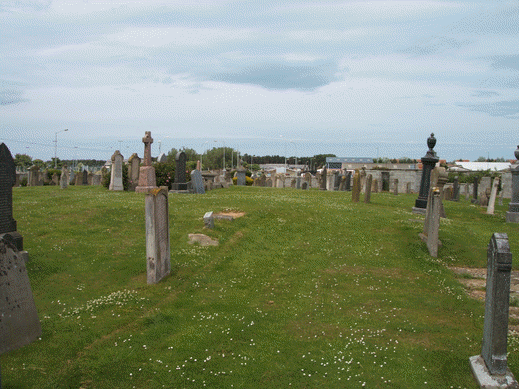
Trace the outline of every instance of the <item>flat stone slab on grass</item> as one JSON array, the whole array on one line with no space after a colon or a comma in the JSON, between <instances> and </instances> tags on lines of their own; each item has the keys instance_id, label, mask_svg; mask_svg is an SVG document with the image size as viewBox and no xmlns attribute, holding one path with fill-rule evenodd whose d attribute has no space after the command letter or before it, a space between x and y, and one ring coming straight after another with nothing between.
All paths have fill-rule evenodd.
<instances>
[{"instance_id":1,"label":"flat stone slab on grass","mask_svg":"<svg viewBox=\"0 0 519 389\"><path fill-rule=\"evenodd\" d=\"M245 212L233 211L229 211L231 212L222 212L215 214L213 214L214 219L225 220L229 220L231 221L235 219L236 218L241 217L245 215Z\"/></svg>"},{"instance_id":2,"label":"flat stone slab on grass","mask_svg":"<svg viewBox=\"0 0 519 389\"><path fill-rule=\"evenodd\" d=\"M190 234L188 235L189 239L189 244L193 244L197 242L202 246L218 246L219 244L218 240L213 239L208 236L204 234Z\"/></svg>"}]
</instances>

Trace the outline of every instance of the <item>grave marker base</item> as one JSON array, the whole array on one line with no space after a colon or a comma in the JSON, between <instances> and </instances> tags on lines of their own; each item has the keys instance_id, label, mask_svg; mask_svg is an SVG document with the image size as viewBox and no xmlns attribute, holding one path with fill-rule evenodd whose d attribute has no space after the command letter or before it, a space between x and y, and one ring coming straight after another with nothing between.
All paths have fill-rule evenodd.
<instances>
[{"instance_id":1,"label":"grave marker base","mask_svg":"<svg viewBox=\"0 0 519 389\"><path fill-rule=\"evenodd\" d=\"M472 372L479 386L485 389L518 389L519 386L512 372L508 368L505 374L501 375L491 375L481 355L477 355L469 358Z\"/></svg>"}]
</instances>

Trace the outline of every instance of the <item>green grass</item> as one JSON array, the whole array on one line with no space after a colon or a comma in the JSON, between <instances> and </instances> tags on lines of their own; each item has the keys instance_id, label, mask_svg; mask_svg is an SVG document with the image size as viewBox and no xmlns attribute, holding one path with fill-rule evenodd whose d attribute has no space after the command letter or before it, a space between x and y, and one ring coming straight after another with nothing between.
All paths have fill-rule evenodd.
<instances>
[{"instance_id":1,"label":"green grass","mask_svg":"<svg viewBox=\"0 0 519 389\"><path fill-rule=\"evenodd\" d=\"M146 285L144 194L110 192L101 187L69 187L66 191L55 187L14 188L14 215L31 259L28 270L43 330L42 339L0 357L3 387L8 388L259 388L363 388L476 388L467 359L481 351L484 304L469 298L449 266L486 267L486 248L493 232L507 232L513 255L519 253L518 226L505 223L506 206L496 206L496 215L486 215L484 209L464 201L444 203L449 219L441 221L439 258L431 258L417 234L423 229L423 217L410 213L417 195L372 194L371 204L351 203L351 193L244 187L212 191L204 195L170 195L171 275L157 285ZM227 210L245 211L246 215L233 221L215 220L215 230L204 230L202 216L209 210L216 212ZM189 245L187 233L204 233L220 241L218 248ZM509 367L519 373L519 340L512 338L509 347Z\"/></svg>"}]
</instances>

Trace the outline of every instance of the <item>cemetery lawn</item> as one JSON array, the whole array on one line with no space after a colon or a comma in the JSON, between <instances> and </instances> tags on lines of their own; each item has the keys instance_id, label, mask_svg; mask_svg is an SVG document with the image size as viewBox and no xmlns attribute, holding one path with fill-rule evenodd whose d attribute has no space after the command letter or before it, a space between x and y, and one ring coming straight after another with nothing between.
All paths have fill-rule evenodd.
<instances>
[{"instance_id":1,"label":"cemetery lawn","mask_svg":"<svg viewBox=\"0 0 519 389\"><path fill-rule=\"evenodd\" d=\"M40 340L0 357L3 388L371 388L477 388L469 367L469 357L480 353L483 330L484 301L470 298L449 266L486 267L486 248L493 232L507 232L516 265L519 260L519 231L517 225L504 223L508 200L491 216L467 201L444 202L448 219L441 221L439 258L432 258L418 236L423 227L423 217L410 213L417 195L372 193L371 204L351 203L351 192L240 187L210 191L204 195L169 194L172 275L155 285L146 285L144 194L106 191L103 187L72 186L66 189L43 187L13 188L14 216L30 257L27 267L43 332ZM207 212L243 211L245 215L232 221L215 220L215 230L204 230L202 217ZM509 335L509 368L519 377L519 338ZM219 247L188 245L188 233L203 233L220 241Z\"/></svg>"}]
</instances>

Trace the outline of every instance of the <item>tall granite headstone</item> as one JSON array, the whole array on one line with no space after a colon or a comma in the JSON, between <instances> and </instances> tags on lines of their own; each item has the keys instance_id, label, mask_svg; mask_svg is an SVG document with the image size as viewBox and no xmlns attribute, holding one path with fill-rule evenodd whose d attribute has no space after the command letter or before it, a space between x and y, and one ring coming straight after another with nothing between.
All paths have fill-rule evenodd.
<instances>
[{"instance_id":1,"label":"tall granite headstone","mask_svg":"<svg viewBox=\"0 0 519 389\"><path fill-rule=\"evenodd\" d=\"M124 191L123 180L123 175L122 171L123 167L123 161L124 159L118 149L114 153L111 158L112 163L111 172L111 179L109 187L109 190L116 191ZM81 171L78 175L82 174Z\"/></svg>"},{"instance_id":2,"label":"tall granite headstone","mask_svg":"<svg viewBox=\"0 0 519 389\"><path fill-rule=\"evenodd\" d=\"M173 190L177 190L181 191L183 190L187 190L186 173L186 154L182 151L176 153L175 159L176 163L175 172L175 181L172 186Z\"/></svg>"},{"instance_id":3,"label":"tall granite headstone","mask_svg":"<svg viewBox=\"0 0 519 389\"><path fill-rule=\"evenodd\" d=\"M345 189L347 191L351 191L351 178L352 174L351 172L347 172L346 174Z\"/></svg>"},{"instance_id":4,"label":"tall granite headstone","mask_svg":"<svg viewBox=\"0 0 519 389\"><path fill-rule=\"evenodd\" d=\"M340 182L342 177L340 176L338 171L335 171L333 174L334 183L333 188L334 191L338 191L339 190Z\"/></svg>"},{"instance_id":5,"label":"tall granite headstone","mask_svg":"<svg viewBox=\"0 0 519 389\"><path fill-rule=\"evenodd\" d=\"M29 168L28 181L27 187L28 186L38 186L39 184L39 177L40 169L38 166L34 165Z\"/></svg>"},{"instance_id":6,"label":"tall granite headstone","mask_svg":"<svg viewBox=\"0 0 519 389\"><path fill-rule=\"evenodd\" d=\"M426 217L425 217L423 233L419 235L426 244L430 255L434 257L438 257L438 249L441 245L439 238L440 212L440 205L441 203L440 192L438 188L431 188L426 210Z\"/></svg>"},{"instance_id":7,"label":"tall granite headstone","mask_svg":"<svg viewBox=\"0 0 519 389\"><path fill-rule=\"evenodd\" d=\"M501 233L494 233L489 243L487 251L487 270L484 323L482 349L481 355L471 357L470 362L473 373L479 385L483 388L519 388L518 384L507 366L507 343L509 312L510 276L512 265L512 255L510 251L507 234Z\"/></svg>"},{"instance_id":8,"label":"tall granite headstone","mask_svg":"<svg viewBox=\"0 0 519 389\"><path fill-rule=\"evenodd\" d=\"M426 154L421 160L422 164L422 175L420 185L420 189L418 198L415 202L415 207L411 210L415 213L425 213L427 205L427 199L429 194L430 184L430 175L432 170L436 164L439 160L439 159L433 149L436 143L436 140L433 133L427 140L427 144L429 148Z\"/></svg>"},{"instance_id":9,"label":"tall granite headstone","mask_svg":"<svg viewBox=\"0 0 519 389\"><path fill-rule=\"evenodd\" d=\"M17 224L13 216L12 188L16 181L16 175L15 164L9 149L3 142L0 145L0 236L7 233L10 234L15 246L18 251L23 251L23 237L17 231Z\"/></svg>"},{"instance_id":10,"label":"tall granite headstone","mask_svg":"<svg viewBox=\"0 0 519 389\"><path fill-rule=\"evenodd\" d=\"M237 172L236 171L237 177L237 186L245 186L246 184L246 171L244 167L239 166Z\"/></svg>"},{"instance_id":11,"label":"tall granite headstone","mask_svg":"<svg viewBox=\"0 0 519 389\"><path fill-rule=\"evenodd\" d=\"M506 212L506 222L519 223L519 146L518 146L514 153L516 158L518 161L511 169L512 177L512 193L508 212Z\"/></svg>"},{"instance_id":12,"label":"tall granite headstone","mask_svg":"<svg viewBox=\"0 0 519 389\"><path fill-rule=\"evenodd\" d=\"M84 185L88 185L88 172L89 171L85 170L83 172L83 179L82 184Z\"/></svg>"},{"instance_id":13,"label":"tall granite headstone","mask_svg":"<svg viewBox=\"0 0 519 389\"><path fill-rule=\"evenodd\" d=\"M472 203L476 203L478 200L478 176L474 177L473 186L473 197L471 201Z\"/></svg>"},{"instance_id":14,"label":"tall granite headstone","mask_svg":"<svg viewBox=\"0 0 519 389\"><path fill-rule=\"evenodd\" d=\"M499 178L495 177L493 183L491 193L488 204L486 213L489 214L494 215L496 196L497 198L497 194L499 183Z\"/></svg>"},{"instance_id":15,"label":"tall granite headstone","mask_svg":"<svg viewBox=\"0 0 519 389\"><path fill-rule=\"evenodd\" d=\"M143 166L140 167L139 178L138 186L135 189L136 192L146 193L156 188L156 180L155 169L152 165L151 150L151 144L153 143L153 139L150 131L146 131L142 141L144 144L144 149Z\"/></svg>"},{"instance_id":16,"label":"tall granite headstone","mask_svg":"<svg viewBox=\"0 0 519 389\"><path fill-rule=\"evenodd\" d=\"M203 182L203 178L199 170L195 169L196 170L191 171L191 178L193 183L193 187L194 193L199 194L205 194L204 184Z\"/></svg>"},{"instance_id":17,"label":"tall granite headstone","mask_svg":"<svg viewBox=\"0 0 519 389\"><path fill-rule=\"evenodd\" d=\"M460 190L459 183L459 177L457 176L455 176L453 184L453 188L452 201L459 201Z\"/></svg>"},{"instance_id":18,"label":"tall granite headstone","mask_svg":"<svg viewBox=\"0 0 519 389\"><path fill-rule=\"evenodd\" d=\"M398 195L399 192L398 191L399 180L398 179L394 179L394 183L393 192L394 195Z\"/></svg>"},{"instance_id":19,"label":"tall granite headstone","mask_svg":"<svg viewBox=\"0 0 519 389\"><path fill-rule=\"evenodd\" d=\"M170 247L169 224L168 193L168 187L162 187L153 189L147 192L145 200L146 236L147 275L147 284L157 284L160 280L170 273L171 266L170 263Z\"/></svg>"},{"instance_id":20,"label":"tall granite headstone","mask_svg":"<svg viewBox=\"0 0 519 389\"><path fill-rule=\"evenodd\" d=\"M353 183L352 198L352 202L359 202L360 196L361 187L360 182L360 174L358 170L357 169L353 178Z\"/></svg>"},{"instance_id":21,"label":"tall granite headstone","mask_svg":"<svg viewBox=\"0 0 519 389\"><path fill-rule=\"evenodd\" d=\"M327 180L327 170L326 166L322 169L319 184L319 186L320 190L326 190Z\"/></svg>"}]
</instances>

